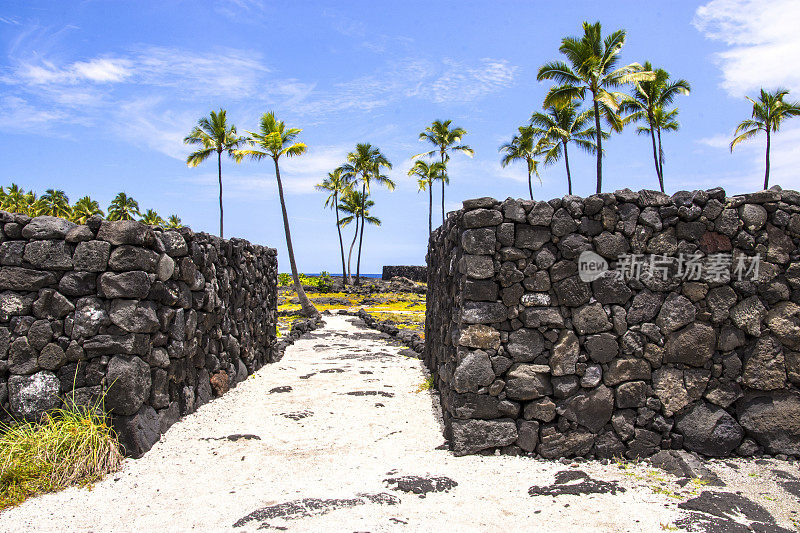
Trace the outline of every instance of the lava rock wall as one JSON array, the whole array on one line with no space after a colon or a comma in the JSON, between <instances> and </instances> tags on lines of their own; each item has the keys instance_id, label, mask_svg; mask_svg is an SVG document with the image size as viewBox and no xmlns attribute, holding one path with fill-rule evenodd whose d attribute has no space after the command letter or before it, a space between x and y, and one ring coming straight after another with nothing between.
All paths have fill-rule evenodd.
<instances>
[{"instance_id":1,"label":"lava rock wall","mask_svg":"<svg viewBox=\"0 0 800 533\"><path fill-rule=\"evenodd\" d=\"M428 297L424 359L440 391L447 437L455 453L531 453L546 457L645 457L661 449L686 449L710 456L769 454L800 457L800 193L778 189L731 197L719 188L706 191L679 192L670 197L658 192L625 190L582 198L573 196L547 201L477 199L465 201L430 238L428 254ZM594 279L584 267L586 256L608 268Z\"/></svg>"},{"instance_id":2,"label":"lava rock wall","mask_svg":"<svg viewBox=\"0 0 800 533\"><path fill-rule=\"evenodd\" d=\"M62 406L65 400L89 406L105 394L104 403L128 455L140 456L178 419L226 391L266 363L274 361L276 340L277 251L236 239L226 240L187 229L164 231L133 221L111 222L92 217L85 226L54 217L30 217L0 212L0 401L3 420L38 420L46 411Z\"/></svg>"},{"instance_id":3,"label":"lava rock wall","mask_svg":"<svg viewBox=\"0 0 800 533\"><path fill-rule=\"evenodd\" d=\"M427 281L427 270L425 266L383 266L382 275L382 279L386 281L390 280L394 277L399 276L423 283Z\"/></svg>"}]
</instances>

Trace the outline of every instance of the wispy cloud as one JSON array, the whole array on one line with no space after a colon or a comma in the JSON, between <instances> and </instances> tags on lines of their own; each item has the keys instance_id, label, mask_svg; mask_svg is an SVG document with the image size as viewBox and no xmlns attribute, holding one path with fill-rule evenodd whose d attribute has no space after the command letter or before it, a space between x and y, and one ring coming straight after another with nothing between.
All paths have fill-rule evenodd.
<instances>
[{"instance_id":1,"label":"wispy cloud","mask_svg":"<svg viewBox=\"0 0 800 533\"><path fill-rule=\"evenodd\" d=\"M716 54L715 59L723 78L721 85L731 96L739 97L753 93L762 87L785 87L796 93L800 92L800 70L791 67L800 53L800 10L794 0L713 0L698 8L693 21L694 26L708 38L724 43L729 48ZM771 154L771 181L786 186L798 187L798 183L782 183L779 177L796 175L796 169L800 164L800 152L796 149L800 139L800 127L790 122L772 139ZM736 147L734 154L747 161L741 173L726 177L724 181L743 190L758 188L763 173L765 141L763 136ZM726 132L697 140L699 144L719 150L728 150L732 132Z\"/></svg>"},{"instance_id":2,"label":"wispy cloud","mask_svg":"<svg viewBox=\"0 0 800 533\"><path fill-rule=\"evenodd\" d=\"M15 17L0 16L0 23L2 23L10 25L18 26L21 24Z\"/></svg>"},{"instance_id":3,"label":"wispy cloud","mask_svg":"<svg viewBox=\"0 0 800 533\"><path fill-rule=\"evenodd\" d=\"M359 77L351 81L337 84L330 90L312 92L307 99L298 106L298 111L308 114L315 114L353 110L371 111L405 99L419 99L440 104L461 104L474 101L513 85L519 68L505 60L484 58L476 62L455 61L447 58L440 61L421 59L409 59L398 61L374 74Z\"/></svg>"},{"instance_id":4,"label":"wispy cloud","mask_svg":"<svg viewBox=\"0 0 800 533\"><path fill-rule=\"evenodd\" d=\"M712 136L699 139L696 142L699 144L707 146L714 148L728 148L731 140L731 136L723 134L717 134Z\"/></svg>"},{"instance_id":5,"label":"wispy cloud","mask_svg":"<svg viewBox=\"0 0 800 533\"><path fill-rule=\"evenodd\" d=\"M800 11L795 0L713 0L697 9L693 22L694 26L708 38L725 43L730 48L715 55L715 59L722 71L723 79L721 85L731 96L741 96L762 86L785 86L791 89L800 90L800 70L790 67L800 54L800 34L797 30L800 25Z\"/></svg>"}]
</instances>

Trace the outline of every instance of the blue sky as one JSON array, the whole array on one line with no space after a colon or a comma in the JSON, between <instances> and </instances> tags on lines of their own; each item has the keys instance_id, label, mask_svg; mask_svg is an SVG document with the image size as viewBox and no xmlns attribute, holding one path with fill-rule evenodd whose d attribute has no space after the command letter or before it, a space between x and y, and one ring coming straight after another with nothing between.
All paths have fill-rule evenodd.
<instances>
[{"instance_id":1,"label":"blue sky","mask_svg":"<svg viewBox=\"0 0 800 533\"><path fill-rule=\"evenodd\" d=\"M581 21L601 21L605 33L624 27L629 32L622 61L650 62L692 82L692 95L679 98L681 130L665 137L665 178L668 191L723 185L731 194L758 189L763 179L763 141L747 143L730 155L727 144L737 123L748 115L751 107L744 97L764 87L786 86L800 99L800 70L794 66L800 53L800 5L794 0L762 0L566 2L522 1L397 2L139 1L57 1L5 0L0 8L0 181L39 191L52 187L64 189L73 201L88 193L104 206L121 190L164 215L176 213L196 231L218 231L216 168L212 161L191 169L184 164L188 150L181 142L200 116L223 106L240 131L256 128L259 115L271 109L290 125L304 128L300 138L310 146L307 155L284 162L282 167L298 265L303 272L340 271L333 212L323 209L324 196L312 188L361 141L378 145L394 164L395 192L375 191L373 212L384 224L365 232L362 272L379 272L383 264L423 264L427 242L427 197L406 174L413 155L427 149L416 137L434 119L449 119L469 132L464 139L475 151L475 157L452 156L446 209L457 209L464 198L527 196L524 166L500 167L498 149L540 105L550 83L535 81L540 64L558 58L561 37L580 34ZM223 162L227 234L278 248L281 271L289 270L272 164ZM604 190L657 188L648 140L631 129L605 143ZM772 183L798 189L800 123L788 122L773 144ZM566 195L565 168L560 164L544 170L533 192L538 200ZM576 194L594 193L594 159L575 151L570 156Z\"/></svg>"}]
</instances>

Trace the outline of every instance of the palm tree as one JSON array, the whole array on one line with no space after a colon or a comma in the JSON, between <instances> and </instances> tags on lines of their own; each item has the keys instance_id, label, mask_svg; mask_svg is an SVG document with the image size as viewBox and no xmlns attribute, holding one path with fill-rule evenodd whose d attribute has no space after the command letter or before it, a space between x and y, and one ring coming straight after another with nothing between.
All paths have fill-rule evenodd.
<instances>
[{"instance_id":1,"label":"palm tree","mask_svg":"<svg viewBox=\"0 0 800 533\"><path fill-rule=\"evenodd\" d=\"M162 227L166 224L164 220L154 209L148 209L142 216L142 222L149 225Z\"/></svg>"},{"instance_id":2,"label":"palm tree","mask_svg":"<svg viewBox=\"0 0 800 533\"><path fill-rule=\"evenodd\" d=\"M176 214L171 214L163 228L168 229L178 229L183 227L181 219Z\"/></svg>"},{"instance_id":3,"label":"palm tree","mask_svg":"<svg viewBox=\"0 0 800 533\"><path fill-rule=\"evenodd\" d=\"M320 184L316 185L317 190L326 191L330 193L325 202L325 207L329 207L335 211L336 219L336 223L340 246L342 266L342 276L345 284L347 281L343 244L339 214L338 204L339 200L339 195L350 189L350 184L346 178L341 168L338 168L328 174L327 178Z\"/></svg>"},{"instance_id":4,"label":"palm tree","mask_svg":"<svg viewBox=\"0 0 800 533\"><path fill-rule=\"evenodd\" d=\"M228 126L225 110L221 109L217 112L211 111L210 117L203 117L198 120L198 124L183 141L186 144L203 146L202 148L190 154L187 158L187 166L195 167L216 152L218 157L219 201L220 211L220 238L224 238L223 229L223 217L221 156L224 151L238 163L242 160L237 150L244 142L244 138L237 135L237 131L235 125Z\"/></svg>"},{"instance_id":5,"label":"palm tree","mask_svg":"<svg viewBox=\"0 0 800 533\"><path fill-rule=\"evenodd\" d=\"M664 192L663 177L663 167L664 153L661 144L661 132L676 131L681 127L676 118L679 113L677 108L667 111L660 107L653 111L651 124L637 127L637 133L641 135L648 135L652 137L654 129L656 133L657 152L656 167L662 192Z\"/></svg>"},{"instance_id":6,"label":"palm tree","mask_svg":"<svg viewBox=\"0 0 800 533\"><path fill-rule=\"evenodd\" d=\"M753 105L751 119L744 120L737 127L734 133L735 137L730 144L731 153L736 145L755 136L761 131L766 132L766 164L764 190L768 188L770 165L770 155L771 133L778 132L781 124L784 120L800 114L800 103L794 102L785 102L784 97L790 93L785 89L777 89L773 92L769 92L762 88L757 102L750 97L746 97Z\"/></svg>"},{"instance_id":7,"label":"palm tree","mask_svg":"<svg viewBox=\"0 0 800 533\"><path fill-rule=\"evenodd\" d=\"M68 219L71 215L71 208L69 204L69 199L63 190L48 189L44 195L40 199L43 206L43 214Z\"/></svg>"},{"instance_id":8,"label":"palm tree","mask_svg":"<svg viewBox=\"0 0 800 533\"><path fill-rule=\"evenodd\" d=\"M305 153L307 146L303 143L295 141L302 130L298 128L287 128L284 122L276 119L274 112L270 111L261 117L259 132L247 132L250 136L245 140L254 149L237 150L236 157L246 156L257 161L267 158L273 159L281 207L288 252L294 285L301 305L301 311L304 316L311 317L320 317L319 312L308 299L300 282L296 265L291 237L290 229L281 180L278 161L281 156L294 157Z\"/></svg>"},{"instance_id":9,"label":"palm tree","mask_svg":"<svg viewBox=\"0 0 800 533\"><path fill-rule=\"evenodd\" d=\"M534 172L542 183L538 171L538 167L539 161L533 158L540 153L534 143L535 129L531 126L522 126L518 128L519 134L512 137L511 141L502 145L498 150L505 153L501 160L501 165L504 168L514 161L523 161L526 163L530 198L533 200L532 183L532 175Z\"/></svg>"},{"instance_id":10,"label":"palm tree","mask_svg":"<svg viewBox=\"0 0 800 533\"><path fill-rule=\"evenodd\" d=\"M72 209L72 221L79 224L85 224L89 218L95 215L103 216L104 212L100 208L99 203L88 196L84 196L76 202Z\"/></svg>"},{"instance_id":11,"label":"palm tree","mask_svg":"<svg viewBox=\"0 0 800 533\"><path fill-rule=\"evenodd\" d=\"M132 220L140 215L138 202L131 197L128 197L125 192L120 192L112 201L108 210L108 220L112 221L123 220Z\"/></svg>"},{"instance_id":12,"label":"palm tree","mask_svg":"<svg viewBox=\"0 0 800 533\"><path fill-rule=\"evenodd\" d=\"M343 227L349 225L355 218L356 226L353 240L351 243L348 258L348 277L351 277L351 271L350 267L353 249L359 233L359 223L364 224L368 223L379 226L382 222L378 219L369 215L369 209L374 206L374 202L365 198L364 194L350 189L344 195L337 209L349 215L340 220L339 224Z\"/></svg>"},{"instance_id":13,"label":"palm tree","mask_svg":"<svg viewBox=\"0 0 800 533\"><path fill-rule=\"evenodd\" d=\"M416 160L412 168L408 171L408 175L412 177L416 176L418 181L418 190L423 191L427 190L429 194L429 234L432 234L432 194L433 182L439 179L449 181L446 172L446 167L440 162L435 162L430 165L422 160Z\"/></svg>"},{"instance_id":14,"label":"palm tree","mask_svg":"<svg viewBox=\"0 0 800 533\"><path fill-rule=\"evenodd\" d=\"M9 187L6 193L2 207L5 210L14 213L19 213L24 214L28 209L28 198L24 190L14 183L12 183Z\"/></svg>"},{"instance_id":15,"label":"palm tree","mask_svg":"<svg viewBox=\"0 0 800 533\"><path fill-rule=\"evenodd\" d=\"M653 69L649 62L645 62L643 68L654 73L654 79L633 83L633 95L621 102L620 111L632 113L624 120L628 122L642 122L647 125L636 130L641 134L650 134L655 167L661 190L664 193L663 158L663 150L661 146L660 134L663 128L657 124L656 114L660 114L661 118L677 129L680 125L675 121L667 118L672 112L665 109L671 104L676 96L680 94L689 94L691 87L687 80L681 79L671 82L669 73L663 69ZM672 117L677 116L677 108L674 113Z\"/></svg>"},{"instance_id":16,"label":"palm tree","mask_svg":"<svg viewBox=\"0 0 800 533\"><path fill-rule=\"evenodd\" d=\"M381 167L391 169L392 165L380 149L368 143L358 143L354 152L349 153L347 157L348 163L344 164L341 168L346 178L356 186L360 183L362 187L361 196L364 201L369 197L371 184L373 180L378 184L386 186L390 191L395 189L395 183L386 176L381 174ZM362 220L360 232L355 286L360 284L360 262L364 229L365 225Z\"/></svg>"},{"instance_id":17,"label":"palm tree","mask_svg":"<svg viewBox=\"0 0 800 533\"><path fill-rule=\"evenodd\" d=\"M34 217L47 214L47 210L46 206L44 202L41 198L37 198L37 194L33 191L29 191L26 195L27 207L25 213L29 216Z\"/></svg>"},{"instance_id":18,"label":"palm tree","mask_svg":"<svg viewBox=\"0 0 800 533\"><path fill-rule=\"evenodd\" d=\"M553 105L548 107L542 112L534 112L530 120L535 135L541 137L538 149L544 156L544 165L548 166L554 164L563 157L566 169L568 185L568 194L572 195L572 186L568 147L571 142L590 154L595 154L597 146L594 140L597 134L593 125L594 111L590 109L581 112L578 105L573 102L569 102L562 105ZM607 138L608 134L603 131L603 138Z\"/></svg>"},{"instance_id":19,"label":"palm tree","mask_svg":"<svg viewBox=\"0 0 800 533\"><path fill-rule=\"evenodd\" d=\"M465 129L458 127L450 128L451 120L441 121L436 119L432 124L419 134L419 140L428 142L435 146L434 150L415 155L414 159L424 156L433 157L438 153L440 155L441 163L445 167L450 157L449 152L455 151L460 152L472 157L475 153L468 145L460 144L463 136L467 134ZM449 179L447 180L442 180L442 220L444 225L445 219L445 204L444 193L446 181L449 183Z\"/></svg>"},{"instance_id":20,"label":"palm tree","mask_svg":"<svg viewBox=\"0 0 800 533\"><path fill-rule=\"evenodd\" d=\"M584 35L580 37L567 37L563 39L559 51L567 57L572 66L560 61L549 62L541 67L537 76L538 80L551 79L560 85L551 88L544 101L544 107L559 104L565 104L586 98L587 92L591 93L594 111L595 127L597 147L597 193L601 193L602 183L602 130L600 124L601 115L614 131L621 131L623 122L617 113L622 94L611 90L623 84L652 79L654 73L645 71L637 62L619 68L615 68L619 60L619 54L625 43L626 35L625 30L617 30L603 40L601 33L601 26L599 22L592 24L584 21L583 26Z\"/></svg>"}]
</instances>

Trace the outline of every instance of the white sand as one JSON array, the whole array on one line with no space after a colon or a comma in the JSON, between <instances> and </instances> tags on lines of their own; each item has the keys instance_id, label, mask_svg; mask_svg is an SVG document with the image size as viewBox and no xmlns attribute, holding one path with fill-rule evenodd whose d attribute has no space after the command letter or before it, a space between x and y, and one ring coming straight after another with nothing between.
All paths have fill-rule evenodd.
<instances>
[{"instance_id":1,"label":"white sand","mask_svg":"<svg viewBox=\"0 0 800 533\"><path fill-rule=\"evenodd\" d=\"M266 366L239 386L173 426L141 460L126 460L122 471L108 477L90 490L74 488L36 498L0 514L0 531L250 531L280 527L295 531L659 531L685 514L676 507L683 500L652 490L659 485L680 489L672 476L641 466L623 472L616 466L590 462L573 466L520 457L455 457L448 451L435 449L444 442L438 418L438 399L429 392L414 392L426 377L420 361L397 355L403 347L390 345L375 331L362 329L357 318L326 316L327 325L288 349L282 362ZM717 461L714 468L730 485L724 491L740 490L769 509L784 527L793 528L790 519L799 504L782 492L768 468L787 468L787 464L775 461L768 467L737 460L743 466L739 472ZM388 493L401 500L395 505L376 504L362 497L359 505L331 510L315 515L251 520L237 528L234 523L261 508L305 498L352 499L363 493ZM596 480L615 481L628 490L624 493L530 497L527 490L533 485L551 485L557 471L580 469ZM383 479L405 475L446 476L459 484L448 492L430 493L425 498L389 489ZM353 391L383 391L394 397L345 395ZM257 434L261 439L230 441L223 437L234 434ZM307 412L314 414L295 420L281 415ZM291 393L268 392L279 386L292 386ZM319 373L328 369L340 369L344 372ZM347 338L357 334L368 338Z\"/></svg>"}]
</instances>

